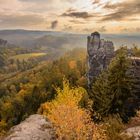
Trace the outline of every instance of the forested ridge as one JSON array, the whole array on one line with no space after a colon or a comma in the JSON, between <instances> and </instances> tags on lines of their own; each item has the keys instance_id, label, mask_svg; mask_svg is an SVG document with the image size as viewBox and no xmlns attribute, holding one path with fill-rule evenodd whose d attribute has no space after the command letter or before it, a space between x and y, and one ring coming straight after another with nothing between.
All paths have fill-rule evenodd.
<instances>
[{"instance_id":1,"label":"forested ridge","mask_svg":"<svg viewBox=\"0 0 140 140\"><path fill-rule=\"evenodd\" d=\"M71 84L74 85L79 85L84 82L80 82L85 80L85 56L84 50L75 50L72 52L70 52L60 59L52 62L45 62L41 64L35 68L25 72L20 72L8 78L1 82L0 87L0 93L1 98L0 103L0 108L1 126L3 129L3 125L7 128L8 128L18 123L29 115L35 113L39 107L41 103L45 102L45 101L53 99L55 95L55 92L54 87L58 86L62 87L62 81L64 77L70 80ZM85 87L86 85L86 81L84 84Z\"/></svg>"},{"instance_id":2,"label":"forested ridge","mask_svg":"<svg viewBox=\"0 0 140 140\"><path fill-rule=\"evenodd\" d=\"M38 113L42 114L51 120L53 124L59 139L67 139L68 135L70 139L79 139L88 140L97 139L114 140L118 139L123 140L124 136L121 133L125 127L125 123L129 123L129 120L136 115L136 110L132 110L129 115L127 113L126 104L133 95L132 89L133 87L133 76L127 74L127 70L131 67L132 63L131 60L127 54L127 48L122 48L117 51L115 56L106 70L102 72L93 85L92 89L88 89L87 82L87 61L86 50L81 48L66 52L63 56L54 60L46 59L48 60L35 58L35 60L23 61L10 62L6 62L8 55L6 54L11 54L10 50L4 48L5 53L1 53L1 57L0 90L0 134L4 136L11 127L18 124L30 115L38 112ZM140 51L136 46L133 50L134 54L138 57ZM10 68L14 66L20 65L23 68ZM6 72L4 66L8 67ZM36 62L34 66L32 66L34 61ZM19 47L15 47L16 51Z\"/></svg>"}]
</instances>

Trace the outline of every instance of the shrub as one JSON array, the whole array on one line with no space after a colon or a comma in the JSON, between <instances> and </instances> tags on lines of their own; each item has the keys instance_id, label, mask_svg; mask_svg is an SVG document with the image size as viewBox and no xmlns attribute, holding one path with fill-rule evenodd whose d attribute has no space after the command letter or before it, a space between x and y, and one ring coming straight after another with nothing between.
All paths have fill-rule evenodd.
<instances>
[{"instance_id":1,"label":"shrub","mask_svg":"<svg viewBox=\"0 0 140 140\"><path fill-rule=\"evenodd\" d=\"M127 136L125 133L123 133L125 126L122 121L122 119L118 116L120 115L110 115L110 116L104 119L104 123L102 123L102 129L106 130L106 132L107 140L132 140L132 138Z\"/></svg>"},{"instance_id":2,"label":"shrub","mask_svg":"<svg viewBox=\"0 0 140 140\"><path fill-rule=\"evenodd\" d=\"M64 80L63 84L63 88L62 90L58 88L56 89L57 93L57 95L55 99L51 102L48 102L44 104L42 104L39 110L39 112L47 116L51 121L53 123L56 130L57 136L58 134L58 139L75 140L92 140L95 136L97 139L97 136L102 138L102 137L106 135L100 135L100 133L96 130L98 130L97 127L92 121L90 117L90 113L87 109L81 108L84 106L88 106L89 100L86 93L85 89L81 88L82 87L74 88L70 88L69 86L69 82L65 80Z\"/></svg>"},{"instance_id":3,"label":"shrub","mask_svg":"<svg viewBox=\"0 0 140 140\"><path fill-rule=\"evenodd\" d=\"M0 136L4 135L6 133L5 129L7 128L7 123L5 121L1 120L0 123Z\"/></svg>"}]
</instances>

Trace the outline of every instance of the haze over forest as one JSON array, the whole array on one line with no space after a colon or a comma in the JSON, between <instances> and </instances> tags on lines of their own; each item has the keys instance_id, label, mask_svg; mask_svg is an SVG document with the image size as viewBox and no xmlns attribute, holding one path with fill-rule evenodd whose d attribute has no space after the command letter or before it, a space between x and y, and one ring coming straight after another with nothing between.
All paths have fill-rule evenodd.
<instances>
[{"instance_id":1,"label":"haze over forest","mask_svg":"<svg viewBox=\"0 0 140 140\"><path fill-rule=\"evenodd\" d=\"M85 47L86 45L86 36L92 32L97 31L101 33L103 38L110 40L114 42L116 48L123 45L127 45L128 47L132 47L135 43L137 46L140 42L140 30L139 26L140 22L140 2L136 0L85 0L38 0L0 0L0 30L8 30L6 31L0 31L0 38L7 40L11 43L18 45L29 46L35 43L37 39L41 38L46 35L45 39L49 35L50 39L53 35L55 39L59 36L65 38L66 36L66 42L62 41L61 46L69 46L68 44L72 42L76 43L75 47Z\"/></svg>"},{"instance_id":2,"label":"haze over forest","mask_svg":"<svg viewBox=\"0 0 140 140\"><path fill-rule=\"evenodd\" d=\"M37 140L35 139L45 140L134 140L139 139L140 129L140 25L140 0L0 0L0 140Z\"/></svg>"}]
</instances>

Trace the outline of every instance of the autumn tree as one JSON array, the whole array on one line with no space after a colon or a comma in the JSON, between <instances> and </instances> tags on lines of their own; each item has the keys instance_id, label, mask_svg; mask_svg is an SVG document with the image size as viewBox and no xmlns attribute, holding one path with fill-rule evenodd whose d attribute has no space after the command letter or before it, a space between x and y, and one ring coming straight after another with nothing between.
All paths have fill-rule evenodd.
<instances>
[{"instance_id":1,"label":"autumn tree","mask_svg":"<svg viewBox=\"0 0 140 140\"><path fill-rule=\"evenodd\" d=\"M78 140L84 139L85 140L92 140L94 136L93 131L96 127L92 121L90 117L90 114L88 110L83 108L83 107L88 106L89 108L91 104L86 91L82 88L80 87L74 88L70 88L69 82L64 80L63 83L63 89L57 88L56 91L57 91L57 95L55 99L51 102L48 102L44 104L43 103L38 111L48 117L54 125L59 139Z\"/></svg>"},{"instance_id":2,"label":"autumn tree","mask_svg":"<svg viewBox=\"0 0 140 140\"><path fill-rule=\"evenodd\" d=\"M32 114L36 113L37 109L39 108L40 104L46 101L47 99L47 95L45 92L41 91L40 90L37 86L30 83L29 85L29 83L22 86L20 91L15 95L8 96L4 98L2 99L4 100L0 100L0 117L1 121L0 126L0 135L2 131L8 131L6 130L15 125L19 123L23 120L28 116Z\"/></svg>"}]
</instances>

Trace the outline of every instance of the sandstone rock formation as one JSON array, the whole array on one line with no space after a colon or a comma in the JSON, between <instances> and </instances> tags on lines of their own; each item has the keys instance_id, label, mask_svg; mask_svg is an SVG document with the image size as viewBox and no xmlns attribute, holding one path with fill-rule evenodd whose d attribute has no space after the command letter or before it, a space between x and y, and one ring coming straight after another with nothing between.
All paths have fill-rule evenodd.
<instances>
[{"instance_id":1,"label":"sandstone rock formation","mask_svg":"<svg viewBox=\"0 0 140 140\"><path fill-rule=\"evenodd\" d=\"M132 136L133 138L133 140L140 140L140 126L134 126L136 127L131 127L127 129L122 133L125 134L131 138Z\"/></svg>"},{"instance_id":2,"label":"sandstone rock formation","mask_svg":"<svg viewBox=\"0 0 140 140\"><path fill-rule=\"evenodd\" d=\"M7 40L0 39L0 46L4 46L9 42Z\"/></svg>"},{"instance_id":3,"label":"sandstone rock formation","mask_svg":"<svg viewBox=\"0 0 140 140\"><path fill-rule=\"evenodd\" d=\"M52 124L48 121L46 121L44 117L40 115L35 114L37 115L32 115L24 121L22 122L18 125L13 127L9 132L9 136L6 136L8 137L1 139L4 140L53 140L55 139L55 135L54 131L52 127Z\"/></svg>"},{"instance_id":4,"label":"sandstone rock formation","mask_svg":"<svg viewBox=\"0 0 140 140\"><path fill-rule=\"evenodd\" d=\"M89 88L91 84L94 80L94 78L98 76L104 68L106 68L109 63L109 62L114 55L114 46L112 42L111 41L107 41L103 39L100 39L100 34L97 32L92 33L90 36L88 36L87 46L88 56L88 68L89 66L88 75L88 82Z\"/></svg>"},{"instance_id":5,"label":"sandstone rock formation","mask_svg":"<svg viewBox=\"0 0 140 140\"><path fill-rule=\"evenodd\" d=\"M92 36L88 36L87 46L88 58L88 74L87 72L88 80L88 84L89 88L90 88L95 79L101 72L101 71L107 67L110 61L115 55L114 47L112 42L110 41L105 41L104 39L100 39L100 34L97 32L95 32L90 35ZM128 116L130 115L131 117L132 110L139 109L140 107L140 58L134 57L131 49L129 49L128 52L128 56L131 57L133 64L132 69L128 70L128 73L132 75L133 75L135 83L134 82L133 93L135 96L126 103L127 112Z\"/></svg>"}]
</instances>

